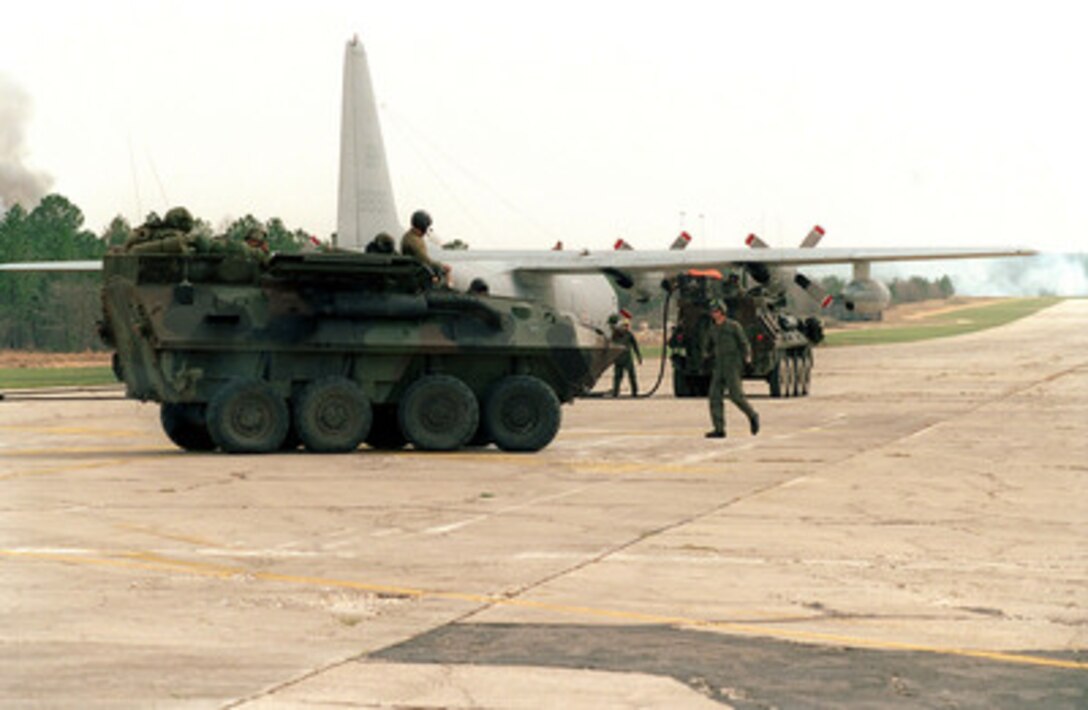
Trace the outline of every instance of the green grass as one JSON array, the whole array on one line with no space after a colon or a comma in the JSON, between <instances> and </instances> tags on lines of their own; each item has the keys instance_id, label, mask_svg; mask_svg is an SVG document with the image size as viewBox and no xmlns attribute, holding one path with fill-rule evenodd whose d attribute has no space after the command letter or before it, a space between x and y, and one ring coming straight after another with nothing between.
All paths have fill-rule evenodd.
<instances>
[{"instance_id":1,"label":"green grass","mask_svg":"<svg viewBox=\"0 0 1088 710\"><path fill-rule=\"evenodd\" d=\"M1033 314L1062 300L1054 297L1024 298L1004 300L994 303L925 316L913 324L893 327L876 327L871 329L842 331L828 334L824 346L832 346L886 344L901 343L967 334L1003 325Z\"/></svg>"},{"instance_id":2,"label":"green grass","mask_svg":"<svg viewBox=\"0 0 1088 710\"><path fill-rule=\"evenodd\" d=\"M93 367L45 368L8 368L0 369L0 391L18 389L67 386L90 386L114 384L116 380L110 367L106 366Z\"/></svg>"},{"instance_id":3,"label":"green grass","mask_svg":"<svg viewBox=\"0 0 1088 710\"><path fill-rule=\"evenodd\" d=\"M825 347L900 343L965 334L1003 325L1035 313L1062 300L1058 298L1024 298L1004 300L994 303L935 314L922 318L915 324L893 327L882 327L829 333L824 343ZM108 385L116 382L110 367L96 367L44 368L12 368L0 369L0 391L43 387ZM654 358L661 356L661 345L647 345L642 348L643 357Z\"/></svg>"}]
</instances>

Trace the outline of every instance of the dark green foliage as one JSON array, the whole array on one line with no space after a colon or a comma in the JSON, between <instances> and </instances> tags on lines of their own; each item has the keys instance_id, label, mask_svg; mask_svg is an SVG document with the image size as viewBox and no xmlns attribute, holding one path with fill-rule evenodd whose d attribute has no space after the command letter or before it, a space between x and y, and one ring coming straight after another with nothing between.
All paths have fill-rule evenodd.
<instances>
[{"instance_id":1,"label":"dark green foliage","mask_svg":"<svg viewBox=\"0 0 1088 710\"><path fill-rule=\"evenodd\" d=\"M29 272L25 273L0 273L0 348L51 351L80 351L104 347L97 336L96 324L101 317L99 293L100 276L90 273ZM84 217L80 209L63 196L51 193L29 212L17 203L0 216L0 263L15 262L88 260L100 259L110 247L123 245L131 233L132 225L121 215L114 217L99 236L84 228ZM250 214L228 225L227 236L241 243L251 230L258 229L266 233L271 251L294 253L309 245L311 239L302 229L289 230L278 217L262 223ZM213 232L207 222L197 219L192 231L208 238Z\"/></svg>"},{"instance_id":2,"label":"dark green foliage","mask_svg":"<svg viewBox=\"0 0 1088 710\"><path fill-rule=\"evenodd\" d=\"M0 348L64 351L84 350L96 346L95 323L99 317L97 276L92 274L0 273ZM30 213L17 204L9 209L0 220L0 262L56 260L84 260L101 258L107 247L106 242L83 228L84 217L78 208L61 195L47 195Z\"/></svg>"},{"instance_id":3,"label":"dark green foliage","mask_svg":"<svg viewBox=\"0 0 1088 710\"><path fill-rule=\"evenodd\" d=\"M930 281L920 276L914 276L906 280L896 278L888 285L891 295L892 303L907 303L933 299L947 298L954 295L955 291L951 278L946 275L940 278Z\"/></svg>"},{"instance_id":4,"label":"dark green foliage","mask_svg":"<svg viewBox=\"0 0 1088 710\"><path fill-rule=\"evenodd\" d=\"M820 283L824 290L830 295L834 297L840 296L847 283L843 278L836 275L829 275L820 279Z\"/></svg>"}]
</instances>

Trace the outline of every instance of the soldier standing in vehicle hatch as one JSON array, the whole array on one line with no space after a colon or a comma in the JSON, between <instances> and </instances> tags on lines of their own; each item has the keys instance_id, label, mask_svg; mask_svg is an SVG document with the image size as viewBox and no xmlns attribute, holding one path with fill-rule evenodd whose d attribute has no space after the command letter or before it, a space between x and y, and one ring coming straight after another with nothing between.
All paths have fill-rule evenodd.
<instances>
[{"instance_id":1,"label":"soldier standing in vehicle hatch","mask_svg":"<svg viewBox=\"0 0 1088 710\"><path fill-rule=\"evenodd\" d=\"M401 240L400 249L402 255L414 257L420 261L430 269L436 283L444 283L448 272L448 267L430 258L428 252L425 236L432 225L432 219L426 211L418 210L411 216L411 227L403 236Z\"/></svg>"},{"instance_id":2,"label":"soldier standing in vehicle hatch","mask_svg":"<svg viewBox=\"0 0 1088 710\"><path fill-rule=\"evenodd\" d=\"M724 410L723 391L728 390L729 398L749 419L751 434L758 434L760 427L759 415L748 402L743 392L742 381L743 366L751 361L751 349L743 329L736 321L729 319L726 305L719 300L711 302L711 316L713 324L706 332L707 345L712 352L714 361L709 391L709 406L713 429L705 434L706 438L722 438L726 437ZM709 351L704 347L703 352Z\"/></svg>"}]
</instances>

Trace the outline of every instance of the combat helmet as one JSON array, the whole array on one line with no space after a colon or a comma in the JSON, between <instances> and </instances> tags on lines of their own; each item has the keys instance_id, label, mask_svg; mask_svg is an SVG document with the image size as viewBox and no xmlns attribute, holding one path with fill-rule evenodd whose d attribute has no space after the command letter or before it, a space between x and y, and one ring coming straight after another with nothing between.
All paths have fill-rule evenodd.
<instances>
[{"instance_id":1,"label":"combat helmet","mask_svg":"<svg viewBox=\"0 0 1088 710\"><path fill-rule=\"evenodd\" d=\"M432 224L432 219L426 211L422 210L418 210L412 214L411 221L411 227L425 234Z\"/></svg>"},{"instance_id":2,"label":"combat helmet","mask_svg":"<svg viewBox=\"0 0 1088 710\"><path fill-rule=\"evenodd\" d=\"M168 210L162 220L163 226L185 232L190 231L194 225L194 220L190 212L184 207L179 206Z\"/></svg>"}]
</instances>

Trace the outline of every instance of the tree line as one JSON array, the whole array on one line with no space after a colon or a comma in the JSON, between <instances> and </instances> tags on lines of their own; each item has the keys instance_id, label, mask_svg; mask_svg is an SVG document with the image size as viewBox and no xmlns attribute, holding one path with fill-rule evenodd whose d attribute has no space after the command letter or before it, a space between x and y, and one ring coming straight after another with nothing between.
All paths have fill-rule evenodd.
<instances>
[{"instance_id":1,"label":"tree line","mask_svg":"<svg viewBox=\"0 0 1088 710\"><path fill-rule=\"evenodd\" d=\"M3 272L0 276L0 349L11 349L68 352L101 349L103 345L97 335L97 324L101 316L100 277L95 273ZM0 217L0 263L21 262L88 260L101 259L111 247L123 245L131 234L132 226L121 216L115 217L99 235L85 228L83 211L62 195L50 193L30 211L16 203ZM263 222L250 214L221 225L221 236L240 243L255 227L265 230L271 251L298 252L312 238L301 229L290 229L277 217ZM205 221L197 219L193 230L210 237L216 231ZM159 218L152 212L147 221Z\"/></svg>"}]
</instances>

